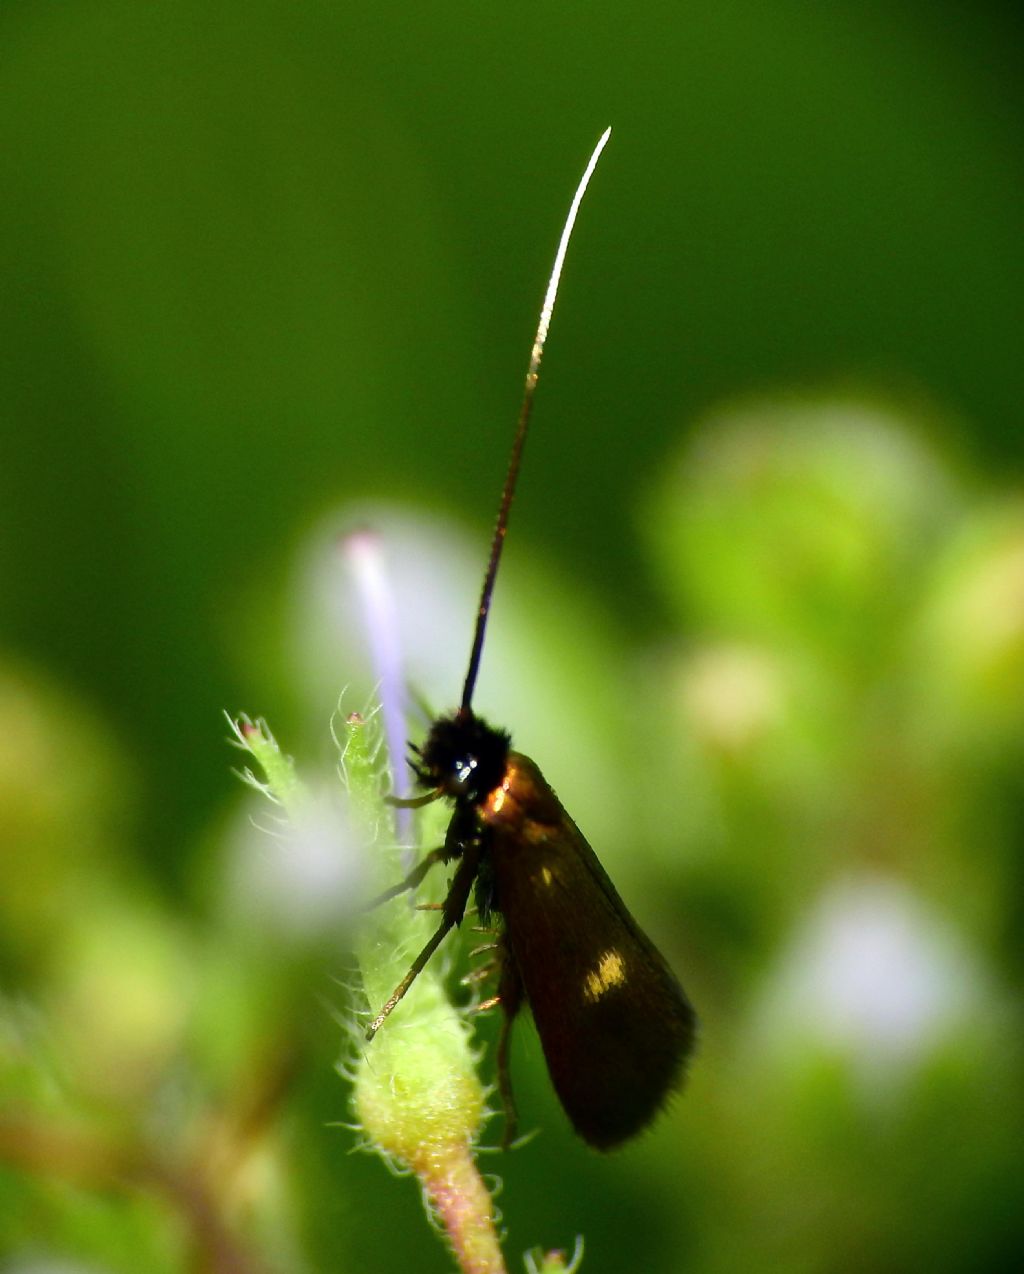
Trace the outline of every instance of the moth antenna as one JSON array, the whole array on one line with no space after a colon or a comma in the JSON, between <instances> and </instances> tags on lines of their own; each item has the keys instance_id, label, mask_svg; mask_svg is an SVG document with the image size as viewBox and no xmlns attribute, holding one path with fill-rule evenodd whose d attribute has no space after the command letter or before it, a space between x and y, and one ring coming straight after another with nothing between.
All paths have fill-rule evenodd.
<instances>
[{"instance_id":1,"label":"moth antenna","mask_svg":"<svg viewBox=\"0 0 1024 1274\"><path fill-rule=\"evenodd\" d=\"M510 510L515 491L543 353L568 245L582 200L598 161L611 133L608 127L598 140L574 195L560 238L532 346L520 411L501 498L486 572L479 602L473 643L461 701L461 712L469 712L480 663L486 626L497 572L507 530Z\"/></svg>"}]
</instances>

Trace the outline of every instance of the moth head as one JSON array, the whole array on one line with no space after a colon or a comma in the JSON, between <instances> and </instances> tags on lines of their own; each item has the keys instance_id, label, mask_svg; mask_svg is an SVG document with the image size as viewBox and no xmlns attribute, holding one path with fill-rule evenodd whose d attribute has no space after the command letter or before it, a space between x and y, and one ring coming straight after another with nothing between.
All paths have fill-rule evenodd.
<instances>
[{"instance_id":1,"label":"moth head","mask_svg":"<svg viewBox=\"0 0 1024 1274\"><path fill-rule=\"evenodd\" d=\"M439 718L433 725L413 767L419 783L425 788L440 789L445 795L469 804L480 802L504 780L511 738L507 732L493 728L468 709L461 709L451 715Z\"/></svg>"}]
</instances>

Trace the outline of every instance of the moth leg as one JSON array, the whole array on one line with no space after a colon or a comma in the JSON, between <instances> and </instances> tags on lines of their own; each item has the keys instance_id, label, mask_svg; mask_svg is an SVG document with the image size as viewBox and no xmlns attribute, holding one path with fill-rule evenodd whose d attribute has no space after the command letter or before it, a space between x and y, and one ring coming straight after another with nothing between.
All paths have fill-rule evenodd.
<instances>
[{"instance_id":1,"label":"moth leg","mask_svg":"<svg viewBox=\"0 0 1024 1274\"><path fill-rule=\"evenodd\" d=\"M501 971L497 998L501 1005L503 1016L496 1054L498 1089L502 1104L505 1124L502 1147L506 1151L516 1139L518 1118L512 1086L509 1059L512 1025L523 999L523 988L518 969L506 943L502 942L501 952Z\"/></svg>"},{"instance_id":2,"label":"moth leg","mask_svg":"<svg viewBox=\"0 0 1024 1274\"><path fill-rule=\"evenodd\" d=\"M417 956L409 970L367 1029L365 1038L370 1042L380 1027L404 996L450 930L461 922L479 865L479 854L466 853L459 864L443 906L442 920L438 928ZM428 858L433 858L444 851L434 851Z\"/></svg>"},{"instance_id":3,"label":"moth leg","mask_svg":"<svg viewBox=\"0 0 1024 1274\"><path fill-rule=\"evenodd\" d=\"M416 809L421 808L441 798L443 794L439 788L417 797L397 797L389 795L384 797L384 803L400 809Z\"/></svg>"},{"instance_id":4,"label":"moth leg","mask_svg":"<svg viewBox=\"0 0 1024 1274\"><path fill-rule=\"evenodd\" d=\"M467 986L473 986L479 983L485 982L492 977L495 971L496 965L494 961L490 961L473 969L460 979L461 984Z\"/></svg>"},{"instance_id":5,"label":"moth leg","mask_svg":"<svg viewBox=\"0 0 1024 1274\"><path fill-rule=\"evenodd\" d=\"M435 864L445 862L450 856L449 851L444 847L440 847L429 852L421 861L402 881L383 892L364 905L363 910L369 911L403 893L416 888L422 881Z\"/></svg>"}]
</instances>

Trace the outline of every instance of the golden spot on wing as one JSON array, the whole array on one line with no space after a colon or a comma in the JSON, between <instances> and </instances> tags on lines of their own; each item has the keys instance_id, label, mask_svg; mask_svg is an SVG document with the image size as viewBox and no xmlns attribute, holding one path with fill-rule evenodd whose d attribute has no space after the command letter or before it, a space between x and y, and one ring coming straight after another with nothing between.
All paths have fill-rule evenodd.
<instances>
[{"instance_id":1,"label":"golden spot on wing","mask_svg":"<svg viewBox=\"0 0 1024 1274\"><path fill-rule=\"evenodd\" d=\"M554 877L550 869L546 866L541 868L540 876L541 880L544 885L549 887L553 883Z\"/></svg>"},{"instance_id":2,"label":"golden spot on wing","mask_svg":"<svg viewBox=\"0 0 1024 1274\"><path fill-rule=\"evenodd\" d=\"M507 773L500 787L490 794L488 801L491 815L500 813L505 803L506 797L511 785L511 774Z\"/></svg>"},{"instance_id":3,"label":"golden spot on wing","mask_svg":"<svg viewBox=\"0 0 1024 1274\"><path fill-rule=\"evenodd\" d=\"M585 976L583 987L585 1001L596 1002L607 992L617 986L624 984L626 980L625 962L617 950L611 949L602 954L596 967Z\"/></svg>"}]
</instances>

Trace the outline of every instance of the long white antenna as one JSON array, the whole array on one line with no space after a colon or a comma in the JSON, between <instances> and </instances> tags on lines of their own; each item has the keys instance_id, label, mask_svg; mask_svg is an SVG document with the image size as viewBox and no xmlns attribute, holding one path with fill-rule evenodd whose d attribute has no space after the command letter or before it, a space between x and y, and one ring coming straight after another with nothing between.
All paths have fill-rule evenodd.
<instances>
[{"instance_id":1,"label":"long white antenna","mask_svg":"<svg viewBox=\"0 0 1024 1274\"><path fill-rule=\"evenodd\" d=\"M511 453L478 609L474 639L461 702L462 711L469 712L480 662L486 625L495 581L508 524L510 508L514 495L542 357L569 242L581 203L600 156L612 133L609 126L598 140L574 195L560 238L542 307L526 375L524 393Z\"/></svg>"}]
</instances>

